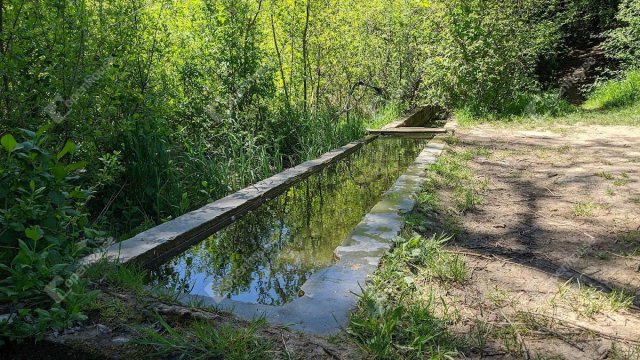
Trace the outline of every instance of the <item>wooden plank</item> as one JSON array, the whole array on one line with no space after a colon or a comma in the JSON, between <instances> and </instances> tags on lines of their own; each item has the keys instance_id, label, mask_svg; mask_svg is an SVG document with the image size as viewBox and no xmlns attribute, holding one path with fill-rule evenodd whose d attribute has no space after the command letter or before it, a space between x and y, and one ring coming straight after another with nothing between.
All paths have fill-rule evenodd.
<instances>
[{"instance_id":1,"label":"wooden plank","mask_svg":"<svg viewBox=\"0 0 640 360\"><path fill-rule=\"evenodd\" d=\"M447 133L448 129L444 128L434 128L412 127L406 127L402 128L394 128L378 130L369 129L368 132L373 135L391 135L414 134L436 134Z\"/></svg>"}]
</instances>

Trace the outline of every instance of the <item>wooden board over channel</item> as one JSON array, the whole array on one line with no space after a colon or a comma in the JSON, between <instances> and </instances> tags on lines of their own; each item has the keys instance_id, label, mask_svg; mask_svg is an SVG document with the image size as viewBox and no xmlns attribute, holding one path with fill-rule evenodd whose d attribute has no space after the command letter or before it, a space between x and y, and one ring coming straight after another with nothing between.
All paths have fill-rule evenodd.
<instances>
[{"instance_id":1,"label":"wooden board over channel","mask_svg":"<svg viewBox=\"0 0 640 360\"><path fill-rule=\"evenodd\" d=\"M405 135L403 134L412 135L425 135L440 134L447 133L449 130L445 128L435 128L413 127L401 127L399 128L395 128L376 130L372 129L368 130L369 134L376 135Z\"/></svg>"}]
</instances>

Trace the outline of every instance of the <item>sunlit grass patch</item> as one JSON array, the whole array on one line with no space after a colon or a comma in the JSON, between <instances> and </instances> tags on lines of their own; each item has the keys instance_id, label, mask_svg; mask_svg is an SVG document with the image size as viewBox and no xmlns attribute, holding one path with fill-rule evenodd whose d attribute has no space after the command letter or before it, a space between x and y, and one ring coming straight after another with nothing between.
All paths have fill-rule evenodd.
<instances>
[{"instance_id":1,"label":"sunlit grass patch","mask_svg":"<svg viewBox=\"0 0 640 360\"><path fill-rule=\"evenodd\" d=\"M502 344L507 353L517 358L524 358L526 350L522 341L521 342L521 337L527 333L528 329L521 324L507 323L494 329L493 336L501 341Z\"/></svg>"},{"instance_id":2,"label":"sunlit grass patch","mask_svg":"<svg viewBox=\"0 0 640 360\"><path fill-rule=\"evenodd\" d=\"M402 302L396 305L387 305L381 304L372 292L365 291L361 297L358 309L351 316L348 333L355 338L367 353L377 359L412 358L416 359L428 357L434 359L452 358L458 355L457 348L460 344L447 329L446 320L434 316L434 308L437 301L433 295L428 302Z\"/></svg>"},{"instance_id":3,"label":"sunlit grass patch","mask_svg":"<svg viewBox=\"0 0 640 360\"><path fill-rule=\"evenodd\" d=\"M576 289L568 282L559 286L556 294L549 301L550 305L554 308L560 305L568 307L581 316L592 319L596 314L600 314L608 311L615 312L629 309L633 304L634 295L623 290L615 289L609 293L604 292L597 289L579 284Z\"/></svg>"},{"instance_id":4,"label":"sunlit grass patch","mask_svg":"<svg viewBox=\"0 0 640 360\"><path fill-rule=\"evenodd\" d=\"M631 106L640 100L640 71L630 71L625 78L618 80L612 80L597 87L587 100L582 107L587 110L600 110L618 108Z\"/></svg>"},{"instance_id":5,"label":"sunlit grass patch","mask_svg":"<svg viewBox=\"0 0 640 360\"><path fill-rule=\"evenodd\" d=\"M446 283L460 283L466 281L468 276L466 264L461 256L457 254L453 254L445 250L444 245L452 238L444 235L427 238L417 235L407 239L403 239L397 243L396 248L390 258L394 261L402 261L412 268L418 275L428 280L437 280Z\"/></svg>"},{"instance_id":6,"label":"sunlit grass patch","mask_svg":"<svg viewBox=\"0 0 640 360\"><path fill-rule=\"evenodd\" d=\"M614 186L621 187L626 185L633 181L629 180L631 179L620 178L618 179L616 179L613 183Z\"/></svg>"},{"instance_id":7,"label":"sunlit grass patch","mask_svg":"<svg viewBox=\"0 0 640 360\"><path fill-rule=\"evenodd\" d=\"M471 127L483 124L489 124L493 127L515 129L545 129L562 133L564 136L576 130L567 129L566 126L581 125L617 125L640 126L640 101L626 106L613 108L605 110L601 110L577 109L574 111L552 115L533 116L527 115L509 116L477 117L469 116L457 118L460 127Z\"/></svg>"},{"instance_id":8,"label":"sunlit grass patch","mask_svg":"<svg viewBox=\"0 0 640 360\"><path fill-rule=\"evenodd\" d=\"M591 217L595 215L595 211L604 207L602 204L598 204L591 202L579 202L573 205L573 211L575 216L582 217Z\"/></svg>"},{"instance_id":9,"label":"sunlit grass patch","mask_svg":"<svg viewBox=\"0 0 640 360\"><path fill-rule=\"evenodd\" d=\"M466 188L459 186L453 190L452 198L457 209L460 213L464 213L475 208L478 205L482 203L482 197L475 192L473 188Z\"/></svg>"},{"instance_id":10,"label":"sunlit grass patch","mask_svg":"<svg viewBox=\"0 0 640 360\"><path fill-rule=\"evenodd\" d=\"M617 176L613 174L602 171L594 174L596 176L612 182L613 185L619 187L624 186L632 182L633 181L627 173L623 172L618 175L620 176Z\"/></svg>"},{"instance_id":11,"label":"sunlit grass patch","mask_svg":"<svg viewBox=\"0 0 640 360\"><path fill-rule=\"evenodd\" d=\"M142 338L135 340L136 344L149 346L154 349L151 355L156 358L205 359L273 359L276 354L273 350L271 341L262 338L257 331L267 323L262 319L255 320L246 327L227 324L216 326L204 321L196 321L186 327L180 328L174 327L159 316L157 321L161 326L160 333L154 329L142 329Z\"/></svg>"},{"instance_id":12,"label":"sunlit grass patch","mask_svg":"<svg viewBox=\"0 0 640 360\"><path fill-rule=\"evenodd\" d=\"M437 210L441 205L440 200L437 193L435 192L421 192L417 195L416 199L418 203L423 207L432 210Z\"/></svg>"},{"instance_id":13,"label":"sunlit grass patch","mask_svg":"<svg viewBox=\"0 0 640 360\"><path fill-rule=\"evenodd\" d=\"M399 239L394 250L383 258L383 265L372 277L360 298L358 309L352 314L348 331L371 357L382 359L403 358L443 358L455 356L460 345L459 341L448 330L447 323L456 319L456 310L449 307L433 288L425 292L421 285L420 290L416 284L431 280L441 284L461 283L468 278L466 264L459 255L448 253L443 247L450 237L436 236L429 238L415 236Z\"/></svg>"},{"instance_id":14,"label":"sunlit grass patch","mask_svg":"<svg viewBox=\"0 0 640 360\"><path fill-rule=\"evenodd\" d=\"M475 178L468 164L474 158L479 156L486 157L490 156L492 153L489 149L481 147L470 150L461 151L449 150L439 158L437 162L429 167L428 172L428 178L423 187L423 193L434 194L440 189L446 188L451 190L451 199L455 209L459 213L464 213L473 209L478 205L482 203L483 198L479 193L488 186L487 182L479 179ZM432 206L436 203L432 201L426 205ZM425 198L428 199L425 195L419 195Z\"/></svg>"},{"instance_id":15,"label":"sunlit grass patch","mask_svg":"<svg viewBox=\"0 0 640 360\"><path fill-rule=\"evenodd\" d=\"M619 344L614 343L609 353L609 359L616 360L640 359L640 345L630 346L626 346L624 347Z\"/></svg>"},{"instance_id":16,"label":"sunlit grass patch","mask_svg":"<svg viewBox=\"0 0 640 360\"><path fill-rule=\"evenodd\" d=\"M487 296L488 300L495 306L500 307L504 307L510 305L516 304L516 302L509 292L506 291L497 287L493 288Z\"/></svg>"},{"instance_id":17,"label":"sunlit grass patch","mask_svg":"<svg viewBox=\"0 0 640 360\"><path fill-rule=\"evenodd\" d=\"M484 353L489 346L489 341L491 337L494 330L493 324L481 320L475 319L473 325L470 327L469 334L466 339L468 347L476 349L481 353Z\"/></svg>"},{"instance_id":18,"label":"sunlit grass patch","mask_svg":"<svg viewBox=\"0 0 640 360\"><path fill-rule=\"evenodd\" d=\"M600 177L606 180L614 180L615 178L616 177L612 174L603 171L595 174L595 176Z\"/></svg>"},{"instance_id":19,"label":"sunlit grass patch","mask_svg":"<svg viewBox=\"0 0 640 360\"><path fill-rule=\"evenodd\" d=\"M375 113L366 123L366 127L372 129L379 129L396 120L401 116L403 110L401 105L396 103L389 103L381 110Z\"/></svg>"}]
</instances>

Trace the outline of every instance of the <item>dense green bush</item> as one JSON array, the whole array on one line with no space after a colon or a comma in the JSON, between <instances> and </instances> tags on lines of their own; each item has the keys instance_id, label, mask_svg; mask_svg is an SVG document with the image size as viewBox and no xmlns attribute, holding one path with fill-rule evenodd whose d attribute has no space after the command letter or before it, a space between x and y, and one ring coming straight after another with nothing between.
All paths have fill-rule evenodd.
<instances>
[{"instance_id":1,"label":"dense green bush","mask_svg":"<svg viewBox=\"0 0 640 360\"><path fill-rule=\"evenodd\" d=\"M434 17L431 44L426 46L427 56L425 66L428 77L425 82L425 101L441 103L449 107L466 109L475 114L500 113L508 111L513 106L514 98L525 92L536 90L537 85L533 77L535 66L540 54L554 46L557 41L557 24L547 16L544 5L550 2L533 0L515 3L499 1L475 1L441 3L433 12L440 15Z\"/></svg>"},{"instance_id":2,"label":"dense green bush","mask_svg":"<svg viewBox=\"0 0 640 360\"><path fill-rule=\"evenodd\" d=\"M616 18L620 25L619 27L608 32L605 45L612 57L620 61L625 69L640 68L640 0L623 0Z\"/></svg>"},{"instance_id":3,"label":"dense green bush","mask_svg":"<svg viewBox=\"0 0 640 360\"><path fill-rule=\"evenodd\" d=\"M640 101L640 71L629 71L624 78L617 80L611 80L597 87L589 97L582 107L587 110L602 110L625 107L633 105Z\"/></svg>"},{"instance_id":4,"label":"dense green bush","mask_svg":"<svg viewBox=\"0 0 640 360\"><path fill-rule=\"evenodd\" d=\"M20 143L11 133L1 136L0 187L0 287L0 307L3 316L7 312L11 315L0 322L0 333L11 338L37 337L50 327L61 328L76 320L84 319L80 309L90 299L91 294L85 292L77 273L76 259L87 251L100 234L89 227L89 220L83 206L90 197L90 192L76 185L79 171L84 167L84 163L71 161L76 146L69 141L57 152L49 152L47 141L47 128L43 128L36 133L26 130L20 130Z\"/></svg>"}]
</instances>

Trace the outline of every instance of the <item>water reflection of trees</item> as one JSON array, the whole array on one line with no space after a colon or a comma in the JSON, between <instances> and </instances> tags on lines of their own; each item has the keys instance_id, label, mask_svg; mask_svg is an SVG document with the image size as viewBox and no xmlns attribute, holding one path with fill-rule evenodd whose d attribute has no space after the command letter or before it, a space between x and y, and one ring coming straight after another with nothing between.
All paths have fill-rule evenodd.
<instances>
[{"instance_id":1,"label":"water reflection of trees","mask_svg":"<svg viewBox=\"0 0 640 360\"><path fill-rule=\"evenodd\" d=\"M330 265L334 261L333 252L355 226L413 160L422 147L421 142L416 140L382 139L370 144L346 159L299 183L280 196L221 231L154 271L154 278L164 285L188 291L197 277L205 276L212 281L215 292L221 292L229 297L250 293L254 294L256 302L269 305L281 305L296 297L300 288L313 272Z\"/></svg>"}]
</instances>

